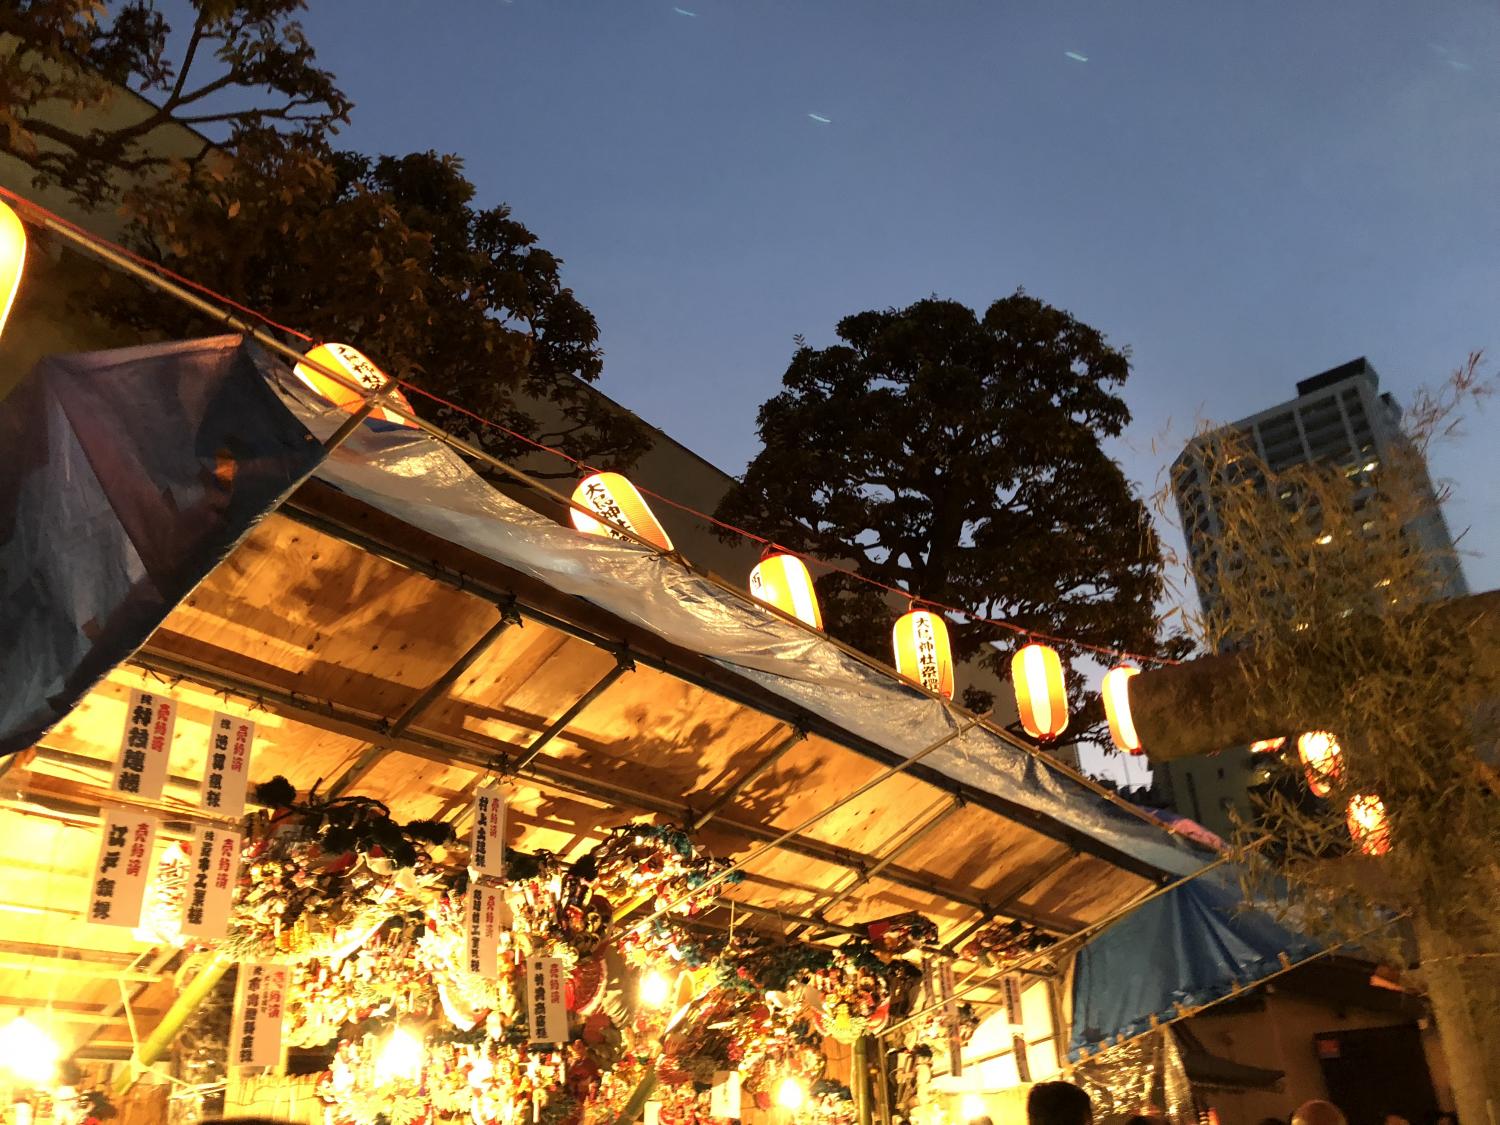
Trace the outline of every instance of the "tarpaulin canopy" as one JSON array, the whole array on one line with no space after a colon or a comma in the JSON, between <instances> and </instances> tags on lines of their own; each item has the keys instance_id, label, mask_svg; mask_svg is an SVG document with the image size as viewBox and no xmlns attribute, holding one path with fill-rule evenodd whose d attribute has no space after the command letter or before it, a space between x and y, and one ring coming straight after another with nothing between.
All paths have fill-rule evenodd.
<instances>
[{"instance_id":1,"label":"tarpaulin canopy","mask_svg":"<svg viewBox=\"0 0 1500 1125\"><path fill-rule=\"evenodd\" d=\"M180 705L168 797L194 794L209 722L225 707L259 722L256 777L282 773L298 788L366 794L407 818L455 816L484 778L508 776L517 846L580 856L607 827L644 815L689 825L712 852L745 863L746 880L725 897L776 929L840 941L868 919L914 910L932 919L948 957L990 922L1018 921L1056 939L1098 924L1213 857L1100 794L1044 753L749 601L680 562L631 544L581 534L495 490L443 443L415 428L368 419L331 450L325 445L350 417L316 397L255 343L225 337L44 361L0 407L6 457L0 477L0 754L37 748L27 799L76 816L118 797L108 786L131 688L167 682ZM1117 925L1086 951L1077 1010L1099 1042L1162 1010L1183 972L1162 942L1119 940ZM1180 932L1172 949L1191 965L1189 997L1247 978L1277 943L1267 934L1202 950L1193 915L1147 910L1140 923ZM36 947L67 945L102 966L129 957L128 936L63 922L37 926ZM87 879L93 844L80 834L57 837L55 863ZM96 975L76 983L77 1001L106 1026L120 1016ZM17 898L57 885L56 871L18 867L3 876ZM1207 934L1239 926L1198 905ZM22 997L30 976L0 977L1 995ZM1173 912L1204 899L1177 891L1165 898ZM923 754L899 775L882 772Z\"/></svg>"},{"instance_id":2,"label":"tarpaulin canopy","mask_svg":"<svg viewBox=\"0 0 1500 1125\"><path fill-rule=\"evenodd\" d=\"M1104 1046L1128 1039L1218 1000L1323 951L1323 946L1259 910L1246 909L1232 869L1219 869L1152 899L1087 942L1075 956L1070 1057L1077 1059Z\"/></svg>"}]
</instances>

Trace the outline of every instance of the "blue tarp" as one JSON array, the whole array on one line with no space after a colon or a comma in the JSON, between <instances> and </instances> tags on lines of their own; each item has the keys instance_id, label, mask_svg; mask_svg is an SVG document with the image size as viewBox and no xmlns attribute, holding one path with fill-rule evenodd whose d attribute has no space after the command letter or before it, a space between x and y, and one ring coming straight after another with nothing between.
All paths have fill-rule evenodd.
<instances>
[{"instance_id":1,"label":"blue tarp","mask_svg":"<svg viewBox=\"0 0 1500 1125\"><path fill-rule=\"evenodd\" d=\"M314 469L323 451L301 423L279 406L258 352L221 341L211 347L195 342L47 358L0 405L0 756L27 748L76 704L94 683L137 648L175 605L224 558L243 535Z\"/></svg>"},{"instance_id":2,"label":"blue tarp","mask_svg":"<svg viewBox=\"0 0 1500 1125\"><path fill-rule=\"evenodd\" d=\"M1245 909L1233 868L1224 867L1199 877L1142 905L1086 943L1075 957L1070 1058L1150 1030L1153 1018L1163 1022L1177 1018L1181 1009L1193 1009L1221 999L1284 968L1324 951L1318 942L1283 925L1263 911Z\"/></svg>"}]
</instances>

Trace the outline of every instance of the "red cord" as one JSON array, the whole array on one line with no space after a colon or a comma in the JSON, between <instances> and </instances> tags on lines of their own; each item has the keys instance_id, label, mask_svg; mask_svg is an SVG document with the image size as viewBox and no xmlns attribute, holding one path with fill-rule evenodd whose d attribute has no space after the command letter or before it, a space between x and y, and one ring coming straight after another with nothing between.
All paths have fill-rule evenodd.
<instances>
[{"instance_id":1,"label":"red cord","mask_svg":"<svg viewBox=\"0 0 1500 1125\"><path fill-rule=\"evenodd\" d=\"M143 267L277 330L309 343L316 338L292 328L116 243L103 238L0 185L0 195L45 216L89 241L102 245ZM1028 628L1007 621L985 617L967 609L924 598L919 599L924 605L1017 635L1107 656L1134 660L1143 663L1178 665L1180 661L1092 644ZM414 393L533 448L564 459L585 473L598 471L560 449L535 440L403 379L395 380L405 392ZM771 540L638 485L641 493L707 523L764 546L774 546ZM896 596L911 599L911 593L845 567L808 554L776 546L777 549L830 572L836 572Z\"/></svg>"}]
</instances>

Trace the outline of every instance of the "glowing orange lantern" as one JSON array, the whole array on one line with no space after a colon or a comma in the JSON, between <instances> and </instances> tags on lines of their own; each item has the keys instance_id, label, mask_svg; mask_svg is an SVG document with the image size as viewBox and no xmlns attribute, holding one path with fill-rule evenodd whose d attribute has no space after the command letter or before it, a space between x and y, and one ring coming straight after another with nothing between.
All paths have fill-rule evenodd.
<instances>
[{"instance_id":1,"label":"glowing orange lantern","mask_svg":"<svg viewBox=\"0 0 1500 1125\"><path fill-rule=\"evenodd\" d=\"M1053 740L1066 729L1068 718L1066 691L1060 659L1056 651L1044 645L1032 643L1019 650L1012 659L1012 676L1020 720L1024 730L1034 738L1045 741Z\"/></svg>"},{"instance_id":2,"label":"glowing orange lantern","mask_svg":"<svg viewBox=\"0 0 1500 1125\"><path fill-rule=\"evenodd\" d=\"M1286 742L1286 736L1274 738L1258 740L1250 744L1249 750L1252 754L1269 753L1280 750Z\"/></svg>"},{"instance_id":3,"label":"glowing orange lantern","mask_svg":"<svg viewBox=\"0 0 1500 1125\"><path fill-rule=\"evenodd\" d=\"M1347 826L1352 839L1366 855L1379 856L1386 854L1390 849L1390 828L1385 807L1381 799L1374 794L1358 794L1350 798L1347 815Z\"/></svg>"},{"instance_id":4,"label":"glowing orange lantern","mask_svg":"<svg viewBox=\"0 0 1500 1125\"><path fill-rule=\"evenodd\" d=\"M750 573L749 588L753 597L819 630L823 627L821 613L811 576L802 560L789 554L771 553L761 560Z\"/></svg>"},{"instance_id":5,"label":"glowing orange lantern","mask_svg":"<svg viewBox=\"0 0 1500 1125\"><path fill-rule=\"evenodd\" d=\"M1129 682L1141 670L1128 666L1119 666L1108 671L1103 678L1102 693L1106 717L1113 742L1118 750L1133 754L1141 753L1141 743L1131 715L1129 696Z\"/></svg>"},{"instance_id":6,"label":"glowing orange lantern","mask_svg":"<svg viewBox=\"0 0 1500 1125\"><path fill-rule=\"evenodd\" d=\"M601 472L589 476L579 483L572 496L573 502L596 513L604 519L629 531L666 552L673 549L672 541L636 488L621 474L610 472ZM585 533L630 541L627 536L577 508L571 508L570 517L575 528Z\"/></svg>"},{"instance_id":7,"label":"glowing orange lantern","mask_svg":"<svg viewBox=\"0 0 1500 1125\"><path fill-rule=\"evenodd\" d=\"M377 366L355 348L341 343L325 343L314 348L303 357L310 363L298 363L293 372L309 388L338 407L351 413L357 412L364 404L366 398L358 392L310 365L315 363L346 376L349 380L370 391L378 391L388 386L390 380ZM413 426L408 420L378 405L369 414L387 421ZM391 388L386 397L410 413L410 404L398 388Z\"/></svg>"},{"instance_id":8,"label":"glowing orange lantern","mask_svg":"<svg viewBox=\"0 0 1500 1125\"><path fill-rule=\"evenodd\" d=\"M1298 754L1304 767L1309 790L1316 796L1322 798L1327 797L1342 774L1341 748L1334 735L1325 731L1312 731L1300 735L1298 739Z\"/></svg>"},{"instance_id":9,"label":"glowing orange lantern","mask_svg":"<svg viewBox=\"0 0 1500 1125\"><path fill-rule=\"evenodd\" d=\"M27 240L24 226L15 211L5 203L0 202L0 332L2 332L19 288L26 256Z\"/></svg>"},{"instance_id":10,"label":"glowing orange lantern","mask_svg":"<svg viewBox=\"0 0 1500 1125\"><path fill-rule=\"evenodd\" d=\"M897 672L932 692L951 700L954 693L954 673L950 642L946 622L938 615L924 609L914 609L898 619L893 628L893 645Z\"/></svg>"}]
</instances>

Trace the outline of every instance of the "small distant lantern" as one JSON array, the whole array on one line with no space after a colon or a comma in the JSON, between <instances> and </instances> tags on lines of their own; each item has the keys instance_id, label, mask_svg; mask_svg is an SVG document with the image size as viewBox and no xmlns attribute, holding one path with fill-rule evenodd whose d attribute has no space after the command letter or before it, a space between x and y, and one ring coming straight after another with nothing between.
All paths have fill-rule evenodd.
<instances>
[{"instance_id":1,"label":"small distant lantern","mask_svg":"<svg viewBox=\"0 0 1500 1125\"><path fill-rule=\"evenodd\" d=\"M369 359L351 345L325 342L304 355L306 362L295 365L294 373L306 386L341 409L351 413L357 412L366 402L363 395L312 366L316 364L342 374L368 391L379 391L389 386L390 378ZM391 422L411 426L415 424L377 404L369 415ZM390 388L386 397L410 413L410 404L398 388Z\"/></svg>"},{"instance_id":2,"label":"small distant lantern","mask_svg":"<svg viewBox=\"0 0 1500 1125\"><path fill-rule=\"evenodd\" d=\"M1342 750L1336 738L1328 731L1311 731L1299 736L1297 745L1300 760L1304 767L1308 788L1317 797L1326 798L1342 774Z\"/></svg>"},{"instance_id":3,"label":"small distant lantern","mask_svg":"<svg viewBox=\"0 0 1500 1125\"><path fill-rule=\"evenodd\" d=\"M1034 738L1044 741L1054 740L1066 729L1068 718L1066 692L1060 658L1056 651L1045 645L1032 643L1019 650L1012 659L1012 677L1020 720L1024 730Z\"/></svg>"},{"instance_id":4,"label":"small distant lantern","mask_svg":"<svg viewBox=\"0 0 1500 1125\"><path fill-rule=\"evenodd\" d=\"M811 575L802 560L792 555L780 553L770 553L751 570L749 588L753 597L819 630L823 628L822 618Z\"/></svg>"},{"instance_id":5,"label":"small distant lantern","mask_svg":"<svg viewBox=\"0 0 1500 1125\"><path fill-rule=\"evenodd\" d=\"M893 644L896 668L899 674L919 684L926 689L951 700L954 693L954 672L951 648L946 622L936 614L926 609L914 609L898 619L893 628Z\"/></svg>"},{"instance_id":6,"label":"small distant lantern","mask_svg":"<svg viewBox=\"0 0 1500 1125\"><path fill-rule=\"evenodd\" d=\"M1140 755L1142 746L1131 715L1129 695L1129 681L1140 672L1138 668L1122 665L1109 670L1102 679L1102 694L1106 716L1113 743L1119 751Z\"/></svg>"},{"instance_id":7,"label":"small distant lantern","mask_svg":"<svg viewBox=\"0 0 1500 1125\"><path fill-rule=\"evenodd\" d=\"M4 202L0 202L0 334L4 327L20 285L27 249L27 238L24 225L15 211Z\"/></svg>"},{"instance_id":8,"label":"small distant lantern","mask_svg":"<svg viewBox=\"0 0 1500 1125\"><path fill-rule=\"evenodd\" d=\"M1252 754L1270 753L1278 751L1284 746L1287 740L1285 736L1259 740L1250 743L1249 750Z\"/></svg>"},{"instance_id":9,"label":"small distant lantern","mask_svg":"<svg viewBox=\"0 0 1500 1125\"><path fill-rule=\"evenodd\" d=\"M572 496L573 502L598 514L602 519L627 530L664 551L670 551L674 548L669 536L635 486L621 474L609 472L591 474L580 482ZM575 529L589 534L631 541L618 530L576 508L570 508L570 517Z\"/></svg>"},{"instance_id":10,"label":"small distant lantern","mask_svg":"<svg viewBox=\"0 0 1500 1125\"><path fill-rule=\"evenodd\" d=\"M1366 855L1383 856L1390 850L1390 827L1386 810L1382 800L1374 794L1355 794L1349 801L1347 815L1347 825L1352 840Z\"/></svg>"}]
</instances>

